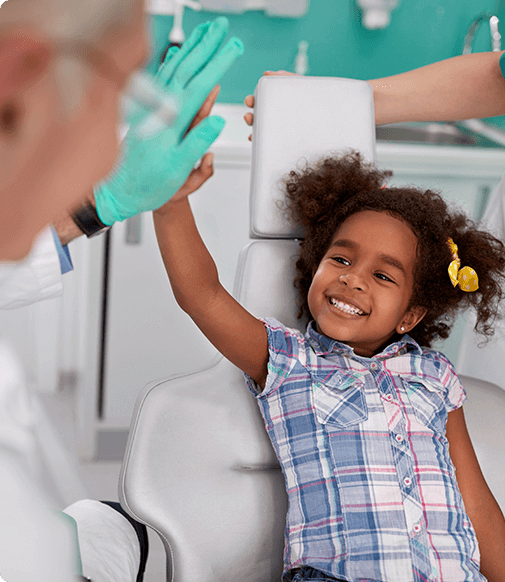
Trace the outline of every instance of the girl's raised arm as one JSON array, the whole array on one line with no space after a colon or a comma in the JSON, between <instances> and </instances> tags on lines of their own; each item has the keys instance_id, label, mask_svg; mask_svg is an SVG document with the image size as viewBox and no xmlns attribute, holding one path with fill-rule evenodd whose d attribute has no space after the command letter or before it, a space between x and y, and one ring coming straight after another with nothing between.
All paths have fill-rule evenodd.
<instances>
[{"instance_id":1,"label":"girl's raised arm","mask_svg":"<svg viewBox=\"0 0 505 582\"><path fill-rule=\"evenodd\" d=\"M164 264L176 299L179 305L192 319L213 345L229 360L252 378L263 388L266 381L268 357L268 344L266 328L262 322L253 316L236 301L224 288L220 283L216 266L198 232L187 195L212 175L212 154L206 154L199 169L194 171L186 183L168 203L153 213L155 230Z\"/></svg>"}]
</instances>

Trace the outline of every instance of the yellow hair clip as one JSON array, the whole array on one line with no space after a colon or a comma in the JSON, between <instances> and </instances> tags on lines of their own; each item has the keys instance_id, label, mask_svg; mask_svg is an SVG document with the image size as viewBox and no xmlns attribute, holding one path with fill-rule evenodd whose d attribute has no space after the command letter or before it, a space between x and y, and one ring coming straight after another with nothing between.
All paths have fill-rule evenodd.
<instances>
[{"instance_id":1,"label":"yellow hair clip","mask_svg":"<svg viewBox=\"0 0 505 582\"><path fill-rule=\"evenodd\" d=\"M453 260L450 264L448 270L451 281L455 288L459 283L460 290L467 292L472 292L478 290L478 278L477 274L473 268L466 266L460 269L461 261L458 255L458 247L450 237L448 241L452 254Z\"/></svg>"}]
</instances>

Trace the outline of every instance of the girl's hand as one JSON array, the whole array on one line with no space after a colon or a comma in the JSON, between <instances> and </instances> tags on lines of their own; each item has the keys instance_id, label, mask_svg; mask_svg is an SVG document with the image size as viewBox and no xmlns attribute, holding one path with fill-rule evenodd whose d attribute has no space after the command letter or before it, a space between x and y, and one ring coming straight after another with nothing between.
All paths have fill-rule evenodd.
<instances>
[{"instance_id":1,"label":"girl's hand","mask_svg":"<svg viewBox=\"0 0 505 582\"><path fill-rule=\"evenodd\" d=\"M263 76L287 75L294 75L296 74L282 70L278 71L266 71ZM248 95L244 101L245 105L251 108L255 107L254 106L254 95ZM245 113L244 118L245 122L252 127L254 118L253 113ZM252 133L248 139L252 142Z\"/></svg>"},{"instance_id":2,"label":"girl's hand","mask_svg":"<svg viewBox=\"0 0 505 582\"><path fill-rule=\"evenodd\" d=\"M169 210L170 206L188 197L192 193L201 187L213 174L213 153L207 152L202 159L198 168L194 168L183 185L176 193L160 210Z\"/></svg>"},{"instance_id":3,"label":"girl's hand","mask_svg":"<svg viewBox=\"0 0 505 582\"><path fill-rule=\"evenodd\" d=\"M195 116L184 135L184 137L188 134L190 130L197 126L202 120L209 116L214 105L218 95L220 91L220 85L216 85L208 95L202 105L200 109Z\"/></svg>"},{"instance_id":4,"label":"girl's hand","mask_svg":"<svg viewBox=\"0 0 505 582\"><path fill-rule=\"evenodd\" d=\"M165 204L154 212L162 214L169 211L171 205L186 198L192 193L201 187L213 174L213 153L207 152L202 159L199 166L192 170L185 182L181 187ZM185 136L192 129L198 125L202 120L209 116L220 90L220 86L216 85L206 99L187 130Z\"/></svg>"}]
</instances>

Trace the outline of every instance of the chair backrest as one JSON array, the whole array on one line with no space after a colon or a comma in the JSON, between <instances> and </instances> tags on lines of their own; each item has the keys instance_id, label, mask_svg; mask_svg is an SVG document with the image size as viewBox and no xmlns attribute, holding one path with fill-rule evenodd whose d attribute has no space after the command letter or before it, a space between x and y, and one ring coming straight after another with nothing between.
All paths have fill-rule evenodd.
<instances>
[{"instance_id":1,"label":"chair backrest","mask_svg":"<svg viewBox=\"0 0 505 582\"><path fill-rule=\"evenodd\" d=\"M221 357L209 368L185 376L148 384L137 400L120 477L119 496L122 506L131 516L154 529L161 537L167 551L167 582L279 582L282 571L285 518L287 503L283 477L265 429L257 403L246 387L242 373ZM281 178L303 158L308 160L353 148L362 151L371 162L375 157L375 136L372 89L367 83L346 79L282 77L264 77L259 82L256 93L251 188L251 237L265 239L252 241L242 252L235 284L235 296L254 316L273 316L292 328L305 329L305 323L296 319L297 303L292 282L299 235L297 227L286 222L279 206Z\"/></svg>"},{"instance_id":2,"label":"chair backrest","mask_svg":"<svg viewBox=\"0 0 505 582\"><path fill-rule=\"evenodd\" d=\"M256 89L255 96L251 182L251 214L250 233L252 238L296 238L302 235L298 225L287 222L282 211L283 193L280 178L307 162L313 162L322 157L352 149L359 151L370 162L375 162L375 125L372 88L368 83L351 79L316 77L283 76L261 78Z\"/></svg>"}]
</instances>

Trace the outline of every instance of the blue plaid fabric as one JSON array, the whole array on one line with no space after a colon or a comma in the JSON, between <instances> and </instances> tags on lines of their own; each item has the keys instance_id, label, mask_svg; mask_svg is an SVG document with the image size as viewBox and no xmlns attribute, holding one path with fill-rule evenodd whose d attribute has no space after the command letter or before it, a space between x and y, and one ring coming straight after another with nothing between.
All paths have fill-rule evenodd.
<instances>
[{"instance_id":1,"label":"blue plaid fabric","mask_svg":"<svg viewBox=\"0 0 505 582\"><path fill-rule=\"evenodd\" d=\"M415 582L442 582L485 581L479 570L479 551L475 533L463 506L445 436L447 413L462 406L466 396L452 365L440 352L422 348L408 335L371 358L357 357L351 347L316 333L312 322L304 335L269 318L264 320L269 340L268 375L264 391L260 394L254 381L246 376L249 387L257 398L270 437L284 472L289 503L285 534L285 577L293 569L307 565L336 578L348 581Z\"/></svg>"}]
</instances>

